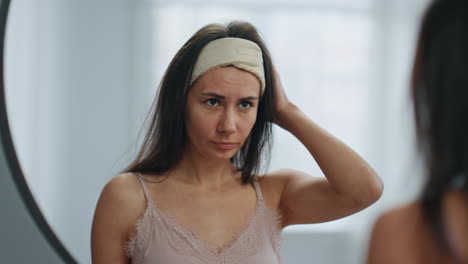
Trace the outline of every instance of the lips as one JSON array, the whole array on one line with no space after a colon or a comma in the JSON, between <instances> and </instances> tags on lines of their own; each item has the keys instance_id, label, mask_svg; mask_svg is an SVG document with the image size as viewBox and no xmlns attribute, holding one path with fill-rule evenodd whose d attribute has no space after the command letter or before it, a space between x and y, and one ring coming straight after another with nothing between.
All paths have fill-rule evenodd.
<instances>
[{"instance_id":1,"label":"lips","mask_svg":"<svg viewBox=\"0 0 468 264\"><path fill-rule=\"evenodd\" d=\"M221 150L230 150L236 147L237 145L237 143L227 142L213 142L216 147Z\"/></svg>"}]
</instances>

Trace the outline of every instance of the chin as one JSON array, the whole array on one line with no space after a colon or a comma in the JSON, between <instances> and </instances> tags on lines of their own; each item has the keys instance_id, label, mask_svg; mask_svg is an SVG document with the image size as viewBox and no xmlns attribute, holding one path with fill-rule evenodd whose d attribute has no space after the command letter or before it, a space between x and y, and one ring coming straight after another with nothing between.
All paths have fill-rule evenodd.
<instances>
[{"instance_id":1,"label":"chin","mask_svg":"<svg viewBox=\"0 0 468 264\"><path fill-rule=\"evenodd\" d=\"M220 154L216 155L215 154L213 158L216 160L223 161L230 161L231 159L235 154L235 153L233 154L227 153L223 155Z\"/></svg>"},{"instance_id":2,"label":"chin","mask_svg":"<svg viewBox=\"0 0 468 264\"><path fill-rule=\"evenodd\" d=\"M236 156L234 155L240 150L233 150L229 151L221 151L223 152L215 151L216 152L212 155L215 160L224 161L230 161L232 157Z\"/></svg>"}]
</instances>

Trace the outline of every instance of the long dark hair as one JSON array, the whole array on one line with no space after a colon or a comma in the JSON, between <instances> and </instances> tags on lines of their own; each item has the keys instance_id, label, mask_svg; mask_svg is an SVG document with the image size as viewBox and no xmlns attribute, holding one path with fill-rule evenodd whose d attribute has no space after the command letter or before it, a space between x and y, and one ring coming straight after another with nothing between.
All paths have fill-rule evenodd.
<instances>
[{"instance_id":1,"label":"long dark hair","mask_svg":"<svg viewBox=\"0 0 468 264\"><path fill-rule=\"evenodd\" d=\"M270 55L262 39L254 26L246 22L232 22L227 25L215 24L210 24L202 28L191 37L175 55L167 69L160 84L158 92L149 115L149 126L141 146L140 150L135 159L123 172L135 172L159 175L172 169L181 159L186 144L185 117L185 109L191 75L197 58L203 47L213 40L228 37L234 37L246 39L257 43L262 50L266 84L265 91L259 103L256 121L246 141L239 152L230 160L241 172L243 184L252 183L254 175L258 173L261 167L261 160L269 161L269 154L272 143L272 128L274 95L273 90L273 67Z\"/></svg>"},{"instance_id":2,"label":"long dark hair","mask_svg":"<svg viewBox=\"0 0 468 264\"><path fill-rule=\"evenodd\" d=\"M447 246L443 233L441 211L443 195L452 188L455 181L462 182L462 189L467 195L468 157L468 2L464 0L435 0L429 7L424 15L418 41L412 79L412 92L418 142L425 159L428 177L422 196L422 207L430 225L435 232L436 239L445 247Z\"/></svg>"}]
</instances>

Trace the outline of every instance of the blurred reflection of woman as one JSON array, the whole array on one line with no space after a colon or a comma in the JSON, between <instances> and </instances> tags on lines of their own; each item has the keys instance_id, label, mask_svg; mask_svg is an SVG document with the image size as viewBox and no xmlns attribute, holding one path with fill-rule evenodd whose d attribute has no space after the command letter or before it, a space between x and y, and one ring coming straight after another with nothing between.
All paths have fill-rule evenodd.
<instances>
[{"instance_id":1,"label":"blurred reflection of woman","mask_svg":"<svg viewBox=\"0 0 468 264\"><path fill-rule=\"evenodd\" d=\"M365 161L347 146L316 125L287 98L264 43L254 27L246 22L234 22L226 26L214 24L203 27L177 52L164 75L151 116L151 122L140 152L124 172L110 180L104 188L97 205L92 228L92 263L216 263L269 264L280 263L279 246L281 229L289 225L324 222L344 217L367 207L380 197L382 190L381 181ZM297 137L309 151L327 178L315 178L296 170L286 169L258 176L263 153L268 154L273 122Z\"/></svg>"},{"instance_id":2,"label":"blurred reflection of woman","mask_svg":"<svg viewBox=\"0 0 468 264\"><path fill-rule=\"evenodd\" d=\"M424 16L418 42L412 78L412 91L418 140L427 164L427 181L422 196L419 200L390 211L381 216L375 224L371 240L368 263L431 264L468 263L468 120L468 2L464 0L440 0L432 2Z\"/></svg>"}]
</instances>

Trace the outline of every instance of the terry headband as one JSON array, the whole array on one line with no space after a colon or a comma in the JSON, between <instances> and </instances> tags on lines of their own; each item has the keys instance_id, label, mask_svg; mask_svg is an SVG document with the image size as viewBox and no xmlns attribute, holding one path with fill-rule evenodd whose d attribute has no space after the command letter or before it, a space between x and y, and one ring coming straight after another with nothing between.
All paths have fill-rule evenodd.
<instances>
[{"instance_id":1,"label":"terry headband","mask_svg":"<svg viewBox=\"0 0 468 264\"><path fill-rule=\"evenodd\" d=\"M202 75L212 70L225 66L232 66L249 72L255 75L259 79L261 87L260 91L260 95L263 95L265 88L265 80L264 73L262 52L259 46L254 42L246 39L229 37L214 40L207 44L200 53L193 70L190 85L191 85Z\"/></svg>"}]
</instances>

